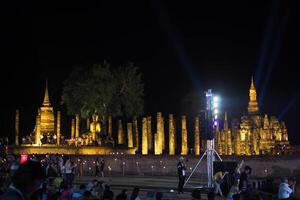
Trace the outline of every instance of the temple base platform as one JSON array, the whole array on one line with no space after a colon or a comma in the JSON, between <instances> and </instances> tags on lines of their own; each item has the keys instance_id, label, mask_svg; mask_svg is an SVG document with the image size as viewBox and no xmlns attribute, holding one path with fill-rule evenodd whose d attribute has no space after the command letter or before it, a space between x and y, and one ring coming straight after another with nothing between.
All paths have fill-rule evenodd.
<instances>
[{"instance_id":1,"label":"temple base platform","mask_svg":"<svg viewBox=\"0 0 300 200\"><path fill-rule=\"evenodd\" d=\"M136 148L121 147L117 147L113 148L113 147L91 146L82 146L78 147L72 146L56 145L47 144L43 145L32 145L10 146L8 150L8 151L14 154L55 154L76 155L102 155L119 154L134 155L136 151Z\"/></svg>"}]
</instances>

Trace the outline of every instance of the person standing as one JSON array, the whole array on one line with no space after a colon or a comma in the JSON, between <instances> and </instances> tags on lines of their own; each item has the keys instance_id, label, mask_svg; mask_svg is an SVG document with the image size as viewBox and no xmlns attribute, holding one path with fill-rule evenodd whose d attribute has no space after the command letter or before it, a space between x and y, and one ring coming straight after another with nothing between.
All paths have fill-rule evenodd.
<instances>
[{"instance_id":1,"label":"person standing","mask_svg":"<svg viewBox=\"0 0 300 200\"><path fill-rule=\"evenodd\" d=\"M100 172L102 177L104 177L104 173L105 161L103 158L100 163Z\"/></svg>"},{"instance_id":2,"label":"person standing","mask_svg":"<svg viewBox=\"0 0 300 200\"><path fill-rule=\"evenodd\" d=\"M64 167L65 179L67 183L68 187L68 188L72 188L72 164L70 158L67 158L66 163L65 161Z\"/></svg>"},{"instance_id":3,"label":"person standing","mask_svg":"<svg viewBox=\"0 0 300 200\"><path fill-rule=\"evenodd\" d=\"M239 190L241 191L240 195L240 199L242 200L246 199L250 199L253 195L251 183L250 184L249 178L251 174L252 170L250 166L245 166L244 171L241 175L240 177Z\"/></svg>"},{"instance_id":4,"label":"person standing","mask_svg":"<svg viewBox=\"0 0 300 200\"><path fill-rule=\"evenodd\" d=\"M220 171L216 173L215 174L213 177L214 187L214 191L215 195L216 195L220 194L218 195L223 196L222 190L221 189L221 185L225 176L227 176L225 175L229 173L228 172L222 173L224 172Z\"/></svg>"},{"instance_id":5,"label":"person standing","mask_svg":"<svg viewBox=\"0 0 300 200\"><path fill-rule=\"evenodd\" d=\"M180 156L179 161L177 165L177 171L179 179L178 188L178 194L183 193L183 188L185 180L186 174L186 167L184 161L184 157L181 157Z\"/></svg>"},{"instance_id":6,"label":"person standing","mask_svg":"<svg viewBox=\"0 0 300 200\"><path fill-rule=\"evenodd\" d=\"M100 163L99 158L96 158L95 165L95 176L99 176L100 168Z\"/></svg>"}]
</instances>

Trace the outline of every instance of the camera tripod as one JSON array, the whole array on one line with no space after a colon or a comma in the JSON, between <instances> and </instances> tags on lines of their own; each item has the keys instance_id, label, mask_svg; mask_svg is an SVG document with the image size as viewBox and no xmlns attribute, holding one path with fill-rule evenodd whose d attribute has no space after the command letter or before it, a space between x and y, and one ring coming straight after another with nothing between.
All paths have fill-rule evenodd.
<instances>
[{"instance_id":1,"label":"camera tripod","mask_svg":"<svg viewBox=\"0 0 300 200\"><path fill-rule=\"evenodd\" d=\"M203 155L202 155L200 159L185 182L184 185L185 186L188 182L192 176L194 172L195 172L199 165L202 161L205 156L207 157L207 169L208 181L208 185L206 185L210 188L213 187L213 179L212 181L213 175L213 163L215 159L215 153L221 162L222 160L221 158L215 149L214 148L214 139L210 139L212 140L207 140L207 148Z\"/></svg>"}]
</instances>

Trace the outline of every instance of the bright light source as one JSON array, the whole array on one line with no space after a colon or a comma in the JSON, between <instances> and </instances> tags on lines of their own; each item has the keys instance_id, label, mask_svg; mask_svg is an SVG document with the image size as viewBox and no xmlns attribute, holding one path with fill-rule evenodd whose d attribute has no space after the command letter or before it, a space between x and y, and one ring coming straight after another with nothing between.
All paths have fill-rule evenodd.
<instances>
[{"instance_id":1,"label":"bright light source","mask_svg":"<svg viewBox=\"0 0 300 200\"><path fill-rule=\"evenodd\" d=\"M215 114L214 119L217 119L217 115L216 116Z\"/></svg>"},{"instance_id":2,"label":"bright light source","mask_svg":"<svg viewBox=\"0 0 300 200\"><path fill-rule=\"evenodd\" d=\"M214 111L214 114L218 114L218 110L216 108Z\"/></svg>"},{"instance_id":3,"label":"bright light source","mask_svg":"<svg viewBox=\"0 0 300 200\"><path fill-rule=\"evenodd\" d=\"M216 108L220 105L216 102L214 102L213 105L214 108Z\"/></svg>"},{"instance_id":4,"label":"bright light source","mask_svg":"<svg viewBox=\"0 0 300 200\"><path fill-rule=\"evenodd\" d=\"M218 122L216 121L214 121L214 126L217 126L218 124Z\"/></svg>"},{"instance_id":5,"label":"bright light source","mask_svg":"<svg viewBox=\"0 0 300 200\"><path fill-rule=\"evenodd\" d=\"M219 101L219 97L218 96L214 96L213 100L214 102L218 102Z\"/></svg>"}]
</instances>

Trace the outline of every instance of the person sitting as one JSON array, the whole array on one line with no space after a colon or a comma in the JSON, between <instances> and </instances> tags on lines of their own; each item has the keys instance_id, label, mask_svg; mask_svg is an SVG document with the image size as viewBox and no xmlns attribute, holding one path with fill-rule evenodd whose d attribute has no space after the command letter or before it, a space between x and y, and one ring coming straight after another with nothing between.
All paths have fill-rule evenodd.
<instances>
[{"instance_id":1,"label":"person sitting","mask_svg":"<svg viewBox=\"0 0 300 200\"><path fill-rule=\"evenodd\" d=\"M86 190L86 186L85 184L81 184L79 187L79 190L73 192L72 196L72 200L81 200L83 197L83 195Z\"/></svg>"},{"instance_id":2,"label":"person sitting","mask_svg":"<svg viewBox=\"0 0 300 200\"><path fill-rule=\"evenodd\" d=\"M156 200L161 200L163 196L163 193L161 192L157 192L155 196Z\"/></svg>"},{"instance_id":3,"label":"person sitting","mask_svg":"<svg viewBox=\"0 0 300 200\"><path fill-rule=\"evenodd\" d=\"M110 190L110 186L106 184L105 187L103 194L103 200L113 200L114 193Z\"/></svg>"},{"instance_id":4,"label":"person sitting","mask_svg":"<svg viewBox=\"0 0 300 200\"><path fill-rule=\"evenodd\" d=\"M146 196L145 200L153 200L154 196L154 192L152 191L148 191L146 195Z\"/></svg>"},{"instance_id":5,"label":"person sitting","mask_svg":"<svg viewBox=\"0 0 300 200\"><path fill-rule=\"evenodd\" d=\"M45 181L46 176L43 168L40 163L41 162L31 161L29 160L22 164L14 174L12 178L12 183L9 188L8 190L0 199L11 200L19 200L30 199L33 194L40 189L41 184Z\"/></svg>"},{"instance_id":6,"label":"person sitting","mask_svg":"<svg viewBox=\"0 0 300 200\"><path fill-rule=\"evenodd\" d=\"M237 179L233 185L231 187L227 195L227 200L234 200L234 199L233 197L238 194L240 193L239 186L239 179Z\"/></svg>"},{"instance_id":7,"label":"person sitting","mask_svg":"<svg viewBox=\"0 0 300 200\"><path fill-rule=\"evenodd\" d=\"M130 199L131 200L141 200L141 198L139 196L139 188L135 187L132 192Z\"/></svg>"},{"instance_id":8,"label":"person sitting","mask_svg":"<svg viewBox=\"0 0 300 200\"><path fill-rule=\"evenodd\" d=\"M207 199L210 200L214 200L215 198L215 193L212 191L211 191L207 193Z\"/></svg>"},{"instance_id":9,"label":"person sitting","mask_svg":"<svg viewBox=\"0 0 300 200\"><path fill-rule=\"evenodd\" d=\"M283 178L282 181L279 186L278 195L278 199L282 200L286 200L291 199L291 195L294 191L294 188L296 183L294 180L293 182L290 186L288 183L288 179L287 178Z\"/></svg>"},{"instance_id":10,"label":"person sitting","mask_svg":"<svg viewBox=\"0 0 300 200\"><path fill-rule=\"evenodd\" d=\"M93 198L93 197L90 191L85 191L83 194L83 196L81 200L92 200Z\"/></svg>"},{"instance_id":11,"label":"person sitting","mask_svg":"<svg viewBox=\"0 0 300 200\"><path fill-rule=\"evenodd\" d=\"M117 195L116 200L127 200L127 193L126 195L127 189L123 189L121 193Z\"/></svg>"}]
</instances>

